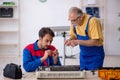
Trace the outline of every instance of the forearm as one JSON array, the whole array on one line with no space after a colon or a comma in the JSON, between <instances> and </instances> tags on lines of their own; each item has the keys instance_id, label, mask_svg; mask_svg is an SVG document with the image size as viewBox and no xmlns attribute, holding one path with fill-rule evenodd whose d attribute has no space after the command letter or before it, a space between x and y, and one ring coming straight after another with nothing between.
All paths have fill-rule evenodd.
<instances>
[{"instance_id":1,"label":"forearm","mask_svg":"<svg viewBox=\"0 0 120 80\"><path fill-rule=\"evenodd\" d=\"M40 62L43 62L48 58L44 56L40 58Z\"/></svg>"},{"instance_id":2,"label":"forearm","mask_svg":"<svg viewBox=\"0 0 120 80\"><path fill-rule=\"evenodd\" d=\"M90 39L88 40L77 40L77 41L79 45L88 46L98 46L99 42L99 40L95 39Z\"/></svg>"},{"instance_id":3,"label":"forearm","mask_svg":"<svg viewBox=\"0 0 120 80\"><path fill-rule=\"evenodd\" d=\"M76 40L78 39L74 37L70 37L69 40Z\"/></svg>"},{"instance_id":4,"label":"forearm","mask_svg":"<svg viewBox=\"0 0 120 80\"><path fill-rule=\"evenodd\" d=\"M34 60L36 61L25 62L24 61L23 66L26 72L30 72L35 71L38 67L39 65L40 67L40 63L41 64L39 59Z\"/></svg>"},{"instance_id":5,"label":"forearm","mask_svg":"<svg viewBox=\"0 0 120 80\"><path fill-rule=\"evenodd\" d=\"M58 56L58 60L57 65L61 66L60 58Z\"/></svg>"},{"instance_id":6,"label":"forearm","mask_svg":"<svg viewBox=\"0 0 120 80\"><path fill-rule=\"evenodd\" d=\"M31 56L31 54L29 50L25 49L24 48L23 55L23 66L26 72L27 71L28 72L35 71L37 67L41 65L40 58L33 60L33 56Z\"/></svg>"},{"instance_id":7,"label":"forearm","mask_svg":"<svg viewBox=\"0 0 120 80\"><path fill-rule=\"evenodd\" d=\"M54 59L54 65L61 66L61 63L58 56L55 61Z\"/></svg>"},{"instance_id":8,"label":"forearm","mask_svg":"<svg viewBox=\"0 0 120 80\"><path fill-rule=\"evenodd\" d=\"M58 62L58 60L56 59L54 59L54 64L57 64Z\"/></svg>"}]
</instances>

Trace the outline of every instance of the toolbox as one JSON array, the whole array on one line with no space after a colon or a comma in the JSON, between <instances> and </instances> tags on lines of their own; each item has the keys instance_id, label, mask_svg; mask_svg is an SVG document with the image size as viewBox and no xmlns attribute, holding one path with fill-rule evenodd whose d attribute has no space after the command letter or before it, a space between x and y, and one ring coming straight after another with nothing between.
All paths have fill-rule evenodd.
<instances>
[{"instance_id":1,"label":"toolbox","mask_svg":"<svg viewBox=\"0 0 120 80\"><path fill-rule=\"evenodd\" d=\"M120 67L113 67L115 68L111 67L105 67L98 70L98 76L103 79L106 80L120 80Z\"/></svg>"}]
</instances>

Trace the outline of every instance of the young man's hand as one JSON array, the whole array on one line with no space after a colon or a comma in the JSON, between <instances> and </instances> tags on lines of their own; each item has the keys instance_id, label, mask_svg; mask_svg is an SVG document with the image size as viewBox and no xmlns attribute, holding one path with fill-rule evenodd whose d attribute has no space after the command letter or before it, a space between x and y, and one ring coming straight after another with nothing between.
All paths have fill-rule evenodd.
<instances>
[{"instance_id":1,"label":"young man's hand","mask_svg":"<svg viewBox=\"0 0 120 80\"><path fill-rule=\"evenodd\" d=\"M42 62L48 58L50 54L51 56L52 52L51 50L46 50L44 55L41 59L41 63Z\"/></svg>"},{"instance_id":2,"label":"young man's hand","mask_svg":"<svg viewBox=\"0 0 120 80\"><path fill-rule=\"evenodd\" d=\"M53 61L54 59L54 64L57 64L58 60L57 57L58 59L59 54L57 49L53 51L52 50Z\"/></svg>"},{"instance_id":3,"label":"young man's hand","mask_svg":"<svg viewBox=\"0 0 120 80\"><path fill-rule=\"evenodd\" d=\"M54 64L57 64L58 60L57 59L59 54L57 49L53 51L49 50L46 50L44 55L41 59L41 63L42 62L47 59L50 55L52 55L54 62Z\"/></svg>"}]
</instances>

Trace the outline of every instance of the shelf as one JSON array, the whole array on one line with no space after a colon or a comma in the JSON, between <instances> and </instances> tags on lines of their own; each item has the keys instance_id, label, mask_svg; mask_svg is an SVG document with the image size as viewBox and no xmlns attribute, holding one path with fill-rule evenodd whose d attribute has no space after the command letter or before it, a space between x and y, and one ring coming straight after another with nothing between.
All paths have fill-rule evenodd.
<instances>
[{"instance_id":1,"label":"shelf","mask_svg":"<svg viewBox=\"0 0 120 80\"><path fill-rule=\"evenodd\" d=\"M13 6L9 5L0 5L0 8L3 8L1 7L6 8L13 8L18 6L16 5L11 5Z\"/></svg>"},{"instance_id":2,"label":"shelf","mask_svg":"<svg viewBox=\"0 0 120 80\"><path fill-rule=\"evenodd\" d=\"M0 43L0 46L17 46L18 43Z\"/></svg>"},{"instance_id":3,"label":"shelf","mask_svg":"<svg viewBox=\"0 0 120 80\"><path fill-rule=\"evenodd\" d=\"M18 20L18 18L12 18L14 17L8 18L4 18L0 17L0 20Z\"/></svg>"},{"instance_id":4,"label":"shelf","mask_svg":"<svg viewBox=\"0 0 120 80\"><path fill-rule=\"evenodd\" d=\"M0 56L3 55L9 56L10 55L19 55L18 52L18 48L16 46L12 45L5 45L7 46L3 45L1 46L0 47Z\"/></svg>"},{"instance_id":5,"label":"shelf","mask_svg":"<svg viewBox=\"0 0 120 80\"><path fill-rule=\"evenodd\" d=\"M17 33L19 31L17 30L0 30L0 33Z\"/></svg>"},{"instance_id":6,"label":"shelf","mask_svg":"<svg viewBox=\"0 0 120 80\"><path fill-rule=\"evenodd\" d=\"M81 4L82 10L86 13L87 13L96 17L103 23L104 23L105 19L104 21L104 16L105 10L104 12L105 8L104 10L105 6L105 1L103 0L95 0L95 3L93 0L93 2L89 0L81 0Z\"/></svg>"},{"instance_id":7,"label":"shelf","mask_svg":"<svg viewBox=\"0 0 120 80\"><path fill-rule=\"evenodd\" d=\"M0 0L1 5L0 6L1 9L0 12L1 10L0 14L1 12L0 16L1 14L0 21L0 55L19 55L20 49L19 39L20 35L19 36L20 32L19 34L20 30L20 0ZM7 2L11 1L10 2L12 1L16 4L14 5L3 5L3 2Z\"/></svg>"},{"instance_id":8,"label":"shelf","mask_svg":"<svg viewBox=\"0 0 120 80\"><path fill-rule=\"evenodd\" d=\"M81 6L84 7L104 7L104 5L100 5L94 4L85 4Z\"/></svg>"}]
</instances>

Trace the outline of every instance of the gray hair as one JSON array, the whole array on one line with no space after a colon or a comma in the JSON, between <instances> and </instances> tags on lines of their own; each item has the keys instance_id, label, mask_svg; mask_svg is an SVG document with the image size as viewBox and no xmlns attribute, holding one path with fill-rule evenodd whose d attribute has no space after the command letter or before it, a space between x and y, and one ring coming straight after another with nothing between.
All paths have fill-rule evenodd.
<instances>
[{"instance_id":1,"label":"gray hair","mask_svg":"<svg viewBox=\"0 0 120 80\"><path fill-rule=\"evenodd\" d=\"M77 17L82 16L84 15L81 9L77 7L72 7L69 9L69 13L75 13Z\"/></svg>"}]
</instances>

